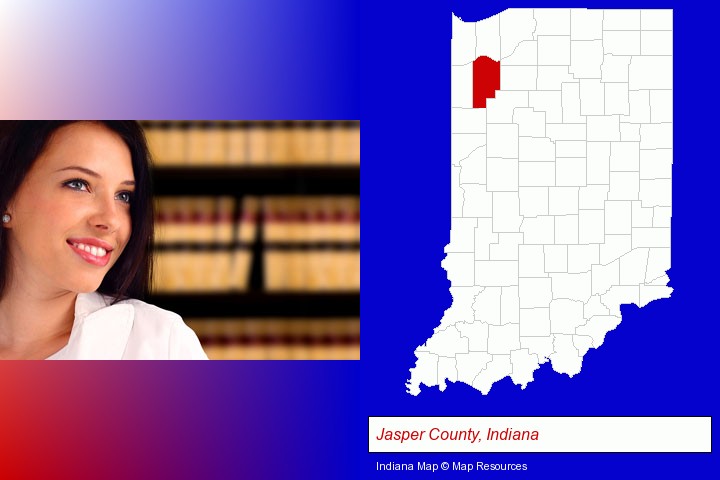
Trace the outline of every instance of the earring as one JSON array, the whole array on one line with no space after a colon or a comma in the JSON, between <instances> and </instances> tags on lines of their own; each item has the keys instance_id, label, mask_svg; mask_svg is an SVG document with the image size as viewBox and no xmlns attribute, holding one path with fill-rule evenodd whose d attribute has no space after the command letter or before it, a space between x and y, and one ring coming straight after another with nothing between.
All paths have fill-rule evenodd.
<instances>
[{"instance_id":1,"label":"earring","mask_svg":"<svg viewBox=\"0 0 720 480\"><path fill-rule=\"evenodd\" d=\"M2 216L2 222L5 223L9 223L11 219L11 218L10 214L7 214L7 213Z\"/></svg>"}]
</instances>

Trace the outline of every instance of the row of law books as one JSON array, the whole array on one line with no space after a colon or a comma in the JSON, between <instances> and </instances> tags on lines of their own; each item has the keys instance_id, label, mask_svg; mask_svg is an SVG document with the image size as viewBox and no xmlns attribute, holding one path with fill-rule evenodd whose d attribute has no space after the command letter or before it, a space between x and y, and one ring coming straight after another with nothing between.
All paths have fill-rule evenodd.
<instances>
[{"instance_id":1,"label":"row of law books","mask_svg":"<svg viewBox=\"0 0 720 480\"><path fill-rule=\"evenodd\" d=\"M263 239L268 242L294 242L298 243L319 242L360 242L360 201L358 196L334 196L244 197L240 200L230 196L210 197L176 197L164 196L156 198L156 244L181 243L225 243L232 242L253 243L258 235L258 229L262 228Z\"/></svg>"},{"instance_id":2,"label":"row of law books","mask_svg":"<svg viewBox=\"0 0 720 480\"><path fill-rule=\"evenodd\" d=\"M245 359L262 360L275 359L279 360L306 359L312 360L329 359L337 360L350 359L360 359L360 323L358 318L317 319L281 319L187 319L186 323L195 331L210 359Z\"/></svg>"},{"instance_id":3,"label":"row of law books","mask_svg":"<svg viewBox=\"0 0 720 480\"><path fill-rule=\"evenodd\" d=\"M259 166L318 165L360 165L360 133L358 121L145 121L143 125L155 166Z\"/></svg>"},{"instance_id":4,"label":"row of law books","mask_svg":"<svg viewBox=\"0 0 720 480\"><path fill-rule=\"evenodd\" d=\"M267 292L334 291L360 291L359 220L359 197L246 197L240 200L229 197L159 197L156 201L156 222L154 292L159 293L190 292L224 292L249 290L252 263L261 265L263 288Z\"/></svg>"},{"instance_id":5,"label":"row of law books","mask_svg":"<svg viewBox=\"0 0 720 480\"><path fill-rule=\"evenodd\" d=\"M251 273L252 257L258 253L240 247L232 251L209 251L195 250L190 247L186 249L156 251L153 284L153 293L206 293L244 291L249 290ZM303 251L275 251L267 248L261 255L263 290L269 292L355 292L360 290L360 251L351 251L345 252L319 249Z\"/></svg>"}]
</instances>

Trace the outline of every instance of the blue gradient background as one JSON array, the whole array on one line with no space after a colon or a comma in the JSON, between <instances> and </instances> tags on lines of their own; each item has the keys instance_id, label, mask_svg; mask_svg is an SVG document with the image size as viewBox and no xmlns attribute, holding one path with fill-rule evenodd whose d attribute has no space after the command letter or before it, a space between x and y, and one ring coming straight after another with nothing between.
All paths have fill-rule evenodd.
<instances>
[{"instance_id":1,"label":"blue gradient background","mask_svg":"<svg viewBox=\"0 0 720 480\"><path fill-rule=\"evenodd\" d=\"M359 103L359 25L353 2L293 2L281 0L254 2L147 0L112 0L108 1L72 0L62 2L3 0L0 4L0 57L4 74L0 80L0 102L3 118L90 118L99 117L151 119L278 119L357 118Z\"/></svg>"},{"instance_id":2,"label":"blue gradient background","mask_svg":"<svg viewBox=\"0 0 720 480\"><path fill-rule=\"evenodd\" d=\"M487 475L533 478L603 478L614 476L703 478L718 470L717 455L368 455L367 415L714 415L717 411L717 325L715 280L718 264L714 241L717 167L712 146L718 99L708 72L713 63L718 7L695 8L690 2L639 3L585 2L593 8L675 8L675 140L672 299L637 308L623 308L623 321L601 348L586 355L582 373L571 380L543 366L524 392L505 379L485 397L465 385L451 384L446 392L425 388L419 397L406 395L404 384L415 361L413 350L427 339L450 303L449 284L440 265L449 236L450 56L451 10L470 21L511 6L540 7L538 3L477 7L482 2L454 2L410 7L391 2L271 1L254 4L209 1L4 1L0 1L0 116L7 118L125 117L143 119L361 119L362 130L363 280L361 361L338 362L0 362L0 477L5 478L406 478L418 475L375 471L375 462L451 460L528 463L527 473ZM551 6L578 6L558 1Z\"/></svg>"}]
</instances>

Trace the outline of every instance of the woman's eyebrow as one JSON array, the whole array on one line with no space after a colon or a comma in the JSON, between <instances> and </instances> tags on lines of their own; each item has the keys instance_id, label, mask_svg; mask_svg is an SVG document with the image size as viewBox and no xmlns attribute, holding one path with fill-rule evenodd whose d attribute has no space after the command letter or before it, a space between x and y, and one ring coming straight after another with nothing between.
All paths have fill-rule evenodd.
<instances>
[{"instance_id":1,"label":"woman's eyebrow","mask_svg":"<svg viewBox=\"0 0 720 480\"><path fill-rule=\"evenodd\" d=\"M56 170L56 172L71 170L76 170L84 173L92 177L97 178L101 178L101 175L94 171L84 167L78 166L70 166ZM126 180L120 183L123 185L135 186L135 182L132 180Z\"/></svg>"}]
</instances>

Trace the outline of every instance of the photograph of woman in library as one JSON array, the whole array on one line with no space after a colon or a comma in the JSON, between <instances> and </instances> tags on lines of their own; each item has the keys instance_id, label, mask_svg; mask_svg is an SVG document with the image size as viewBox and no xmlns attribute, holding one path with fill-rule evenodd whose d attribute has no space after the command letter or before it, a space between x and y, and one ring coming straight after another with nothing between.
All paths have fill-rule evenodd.
<instances>
[{"instance_id":1,"label":"photograph of woman in library","mask_svg":"<svg viewBox=\"0 0 720 480\"><path fill-rule=\"evenodd\" d=\"M138 123L129 121L78 122L56 121L2 121L0 125L0 353L0 359L207 359L196 335L178 315L143 302L148 292L152 265L153 209L148 152L142 129Z\"/></svg>"}]
</instances>

